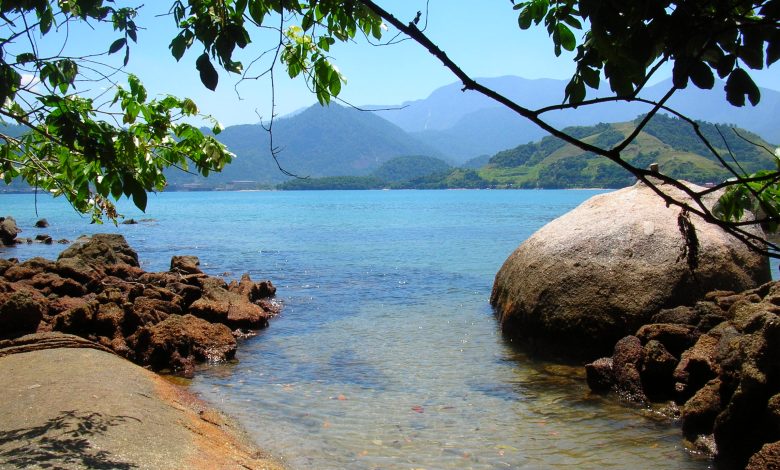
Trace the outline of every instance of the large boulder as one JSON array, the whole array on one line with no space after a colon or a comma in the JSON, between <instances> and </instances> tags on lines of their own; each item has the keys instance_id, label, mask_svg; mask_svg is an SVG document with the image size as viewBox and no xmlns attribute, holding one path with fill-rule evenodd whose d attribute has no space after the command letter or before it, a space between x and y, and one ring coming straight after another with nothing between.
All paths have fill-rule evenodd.
<instances>
[{"instance_id":1,"label":"large boulder","mask_svg":"<svg viewBox=\"0 0 780 470\"><path fill-rule=\"evenodd\" d=\"M137 253L130 247L123 236L118 234L95 234L90 237L82 236L59 255L58 260L62 260L72 258L78 258L90 264L106 265L120 263L124 263L131 266L138 267L139 265Z\"/></svg>"},{"instance_id":2,"label":"large boulder","mask_svg":"<svg viewBox=\"0 0 780 470\"><path fill-rule=\"evenodd\" d=\"M6 245L10 246L15 244L15 240L18 234L21 233L21 229L19 229L14 218L9 216L4 217L0 217L0 245Z\"/></svg>"},{"instance_id":3,"label":"large boulder","mask_svg":"<svg viewBox=\"0 0 780 470\"><path fill-rule=\"evenodd\" d=\"M590 359L607 354L618 339L634 332L662 309L683 305L693 305L708 292L716 290L741 291L760 285L770 279L768 261L716 226L705 222L696 216L684 217L679 207L669 206L644 183L610 193L594 196L574 210L546 225L527 240L508 258L496 276L491 299L503 331L507 336L545 350ZM688 219L695 229L696 244L681 229ZM679 200L689 200L682 192L664 186L666 191ZM718 195L712 195L706 202L713 205ZM689 185L696 191L704 188Z\"/></svg>"}]
</instances>

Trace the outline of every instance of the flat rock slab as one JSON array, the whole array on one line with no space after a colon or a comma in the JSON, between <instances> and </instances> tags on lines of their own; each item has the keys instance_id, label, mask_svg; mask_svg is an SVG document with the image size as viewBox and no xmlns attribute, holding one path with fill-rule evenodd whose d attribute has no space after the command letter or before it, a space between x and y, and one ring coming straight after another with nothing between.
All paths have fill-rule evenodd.
<instances>
[{"instance_id":1,"label":"flat rock slab","mask_svg":"<svg viewBox=\"0 0 780 470\"><path fill-rule=\"evenodd\" d=\"M0 404L0 468L55 468L72 469L95 468L128 469L231 469L238 468L278 470L284 467L255 449L233 423L182 388L113 354L95 349L56 348L30 351L0 357L0 375L3 389Z\"/></svg>"}]
</instances>

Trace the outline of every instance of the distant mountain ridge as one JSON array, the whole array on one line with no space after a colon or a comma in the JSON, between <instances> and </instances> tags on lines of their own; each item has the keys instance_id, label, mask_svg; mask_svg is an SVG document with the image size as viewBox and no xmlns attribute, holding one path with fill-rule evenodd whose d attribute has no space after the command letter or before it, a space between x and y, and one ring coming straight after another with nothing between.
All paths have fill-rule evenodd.
<instances>
[{"instance_id":1,"label":"distant mountain ridge","mask_svg":"<svg viewBox=\"0 0 780 470\"><path fill-rule=\"evenodd\" d=\"M489 154L543 137L546 133L535 125L489 99L474 92L463 92L461 83L454 83L435 90L428 98L403 103L394 110L374 112L451 158L458 164L483 154ZM701 90L692 85L677 92L667 104L692 118L710 122L732 124L755 133L770 142L780 143L780 127L776 124L780 118L780 92L761 87L761 101L757 107L736 108L725 102L724 82L717 82L712 90ZM543 79L531 80L513 76L478 79L479 82L532 109L562 103L566 80ZM630 120L649 111L648 106L640 103L607 103L594 106L586 106L573 110L552 112L544 115L555 127L592 125L601 122L620 122ZM671 79L647 87L640 96L657 101L671 86ZM605 87L593 96L606 96L610 91Z\"/></svg>"},{"instance_id":2,"label":"distant mountain ridge","mask_svg":"<svg viewBox=\"0 0 780 470\"><path fill-rule=\"evenodd\" d=\"M290 117L284 117L276 120L273 125L273 144L278 150L279 165L287 171L296 175L314 177L352 175L356 176L367 175L392 158L411 155L443 156L437 149L423 143L389 122L371 113L332 104L326 107L315 105ZM171 186L180 188L190 186L245 187L252 182L260 184L275 184L290 178L278 169L270 150L270 134L262 125L229 126L217 136L218 140L227 146L237 157L220 173L212 174L206 179L178 171L171 171L167 173Z\"/></svg>"}]
</instances>

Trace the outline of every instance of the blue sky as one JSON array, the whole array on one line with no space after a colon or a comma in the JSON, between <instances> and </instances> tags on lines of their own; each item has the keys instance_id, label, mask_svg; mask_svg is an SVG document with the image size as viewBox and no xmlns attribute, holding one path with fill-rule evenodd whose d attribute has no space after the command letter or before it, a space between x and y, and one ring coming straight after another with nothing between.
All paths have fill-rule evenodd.
<instances>
[{"instance_id":1,"label":"blue sky","mask_svg":"<svg viewBox=\"0 0 780 470\"><path fill-rule=\"evenodd\" d=\"M509 0L430 0L427 35L469 74L475 77L515 75L527 78L568 78L574 70L572 55L554 56L551 41L542 27L522 32L517 26L516 15ZM175 34L172 17L164 15L172 2L160 1L146 3L137 22L145 30L139 31L139 43L132 46L129 70L140 77L151 95L170 94L189 97L195 100L202 112L212 115L225 125L256 122L271 116L270 84L267 80L247 81L236 85L239 77L220 70L220 82L216 92L208 91L200 82L193 62L202 51L189 51L178 64L168 51L168 44ZM386 47L374 47L359 41L332 48L333 59L348 81L340 97L355 105L374 104L396 104L426 97L437 88L456 81L455 77L420 46L410 41ZM317 102L301 80L289 80L283 67L279 67L276 76L276 115L283 115ZM97 27L93 30L72 31L68 43L74 50L100 52L119 36L108 27ZM400 19L411 20L419 9L425 11L425 1L405 0L401 2L380 2ZM244 65L273 44L273 36L253 35L253 41L242 54ZM752 75L760 86L776 89L780 88L780 66L775 65L773 70L756 72ZM658 75L659 79L668 78L669 72Z\"/></svg>"}]
</instances>

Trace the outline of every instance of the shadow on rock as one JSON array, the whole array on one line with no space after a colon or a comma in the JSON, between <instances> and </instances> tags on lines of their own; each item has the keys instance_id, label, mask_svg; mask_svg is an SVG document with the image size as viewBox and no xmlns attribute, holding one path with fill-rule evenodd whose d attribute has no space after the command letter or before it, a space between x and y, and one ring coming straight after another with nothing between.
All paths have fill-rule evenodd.
<instances>
[{"instance_id":1,"label":"shadow on rock","mask_svg":"<svg viewBox=\"0 0 780 470\"><path fill-rule=\"evenodd\" d=\"M138 468L134 465L123 461L109 452L93 448L89 441L92 436L103 434L110 428L136 418L125 416L114 416L93 412L65 411L41 425L7 431L0 431L0 460L6 465L18 468L29 468L33 466L56 468L115 469L127 469Z\"/></svg>"}]
</instances>

